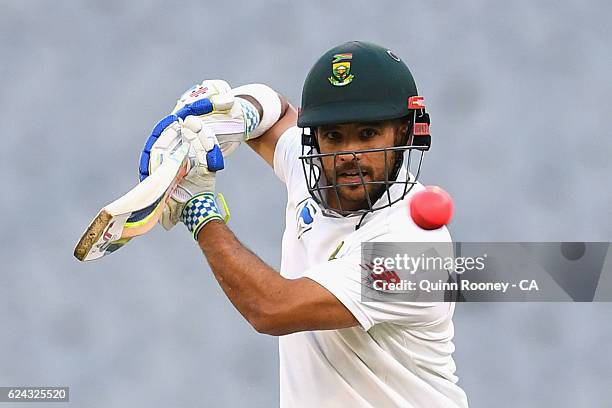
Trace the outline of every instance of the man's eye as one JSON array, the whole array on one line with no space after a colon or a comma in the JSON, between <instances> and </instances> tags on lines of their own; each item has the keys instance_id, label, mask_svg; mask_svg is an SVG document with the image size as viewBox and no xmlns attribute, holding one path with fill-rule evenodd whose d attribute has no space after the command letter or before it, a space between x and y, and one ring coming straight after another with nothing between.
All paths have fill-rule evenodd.
<instances>
[{"instance_id":1,"label":"man's eye","mask_svg":"<svg viewBox=\"0 0 612 408\"><path fill-rule=\"evenodd\" d=\"M372 128L361 129L361 137L365 139L368 139L374 137L379 134L378 133L377 130Z\"/></svg>"},{"instance_id":2,"label":"man's eye","mask_svg":"<svg viewBox=\"0 0 612 408\"><path fill-rule=\"evenodd\" d=\"M341 134L338 132L328 132L326 133L325 134L325 138L330 141L336 141L340 139L341 138Z\"/></svg>"}]
</instances>

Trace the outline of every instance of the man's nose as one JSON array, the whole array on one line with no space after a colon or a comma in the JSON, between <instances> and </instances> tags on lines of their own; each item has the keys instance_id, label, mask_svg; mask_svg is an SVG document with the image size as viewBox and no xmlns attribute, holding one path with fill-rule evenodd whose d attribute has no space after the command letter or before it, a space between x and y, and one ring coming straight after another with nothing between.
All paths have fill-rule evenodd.
<instances>
[{"instance_id":1,"label":"man's nose","mask_svg":"<svg viewBox=\"0 0 612 408\"><path fill-rule=\"evenodd\" d=\"M353 140L345 142L342 147L342 151L348 152L346 153L338 155L338 159L343 162L352 161L360 161L362 153L358 153L362 149L360 145Z\"/></svg>"},{"instance_id":2,"label":"man's nose","mask_svg":"<svg viewBox=\"0 0 612 408\"><path fill-rule=\"evenodd\" d=\"M344 162L359 161L360 159L360 154L356 153L346 153L342 154L338 154L336 159L340 162Z\"/></svg>"}]
</instances>

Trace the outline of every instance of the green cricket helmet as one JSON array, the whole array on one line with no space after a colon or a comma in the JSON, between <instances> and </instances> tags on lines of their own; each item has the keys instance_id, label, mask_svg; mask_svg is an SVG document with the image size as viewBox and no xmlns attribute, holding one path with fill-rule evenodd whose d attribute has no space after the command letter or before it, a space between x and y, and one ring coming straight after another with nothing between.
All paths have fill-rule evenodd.
<instances>
[{"instance_id":1,"label":"green cricket helmet","mask_svg":"<svg viewBox=\"0 0 612 408\"><path fill-rule=\"evenodd\" d=\"M325 53L314 65L308 74L303 87L301 108L298 118L298 126L303 128L327 124L376 121L400 118L409 115L408 98L418 95L416 84L409 69L391 50L369 43L353 41L335 47Z\"/></svg>"},{"instance_id":2,"label":"green cricket helmet","mask_svg":"<svg viewBox=\"0 0 612 408\"><path fill-rule=\"evenodd\" d=\"M308 189L313 197L324 209L328 215L354 216L385 208L402 199L416 182L419 173L424 151L429 149L431 141L429 133L429 116L426 112L423 98L418 95L416 84L410 71L404 62L389 49L367 42L353 41L336 46L325 53L313 66L307 76L302 90L302 101L296 124L303 129L301 158ZM398 145L383 149L395 155L393 167L385 170L386 180L365 181L360 171L361 184L366 192L367 209L352 211L328 207L327 194L335 194L338 198L338 188L343 185L335 182L335 168L331 180L327 180L322 169L321 158L348 154L352 154L356 161L356 154L374 153L368 150L320 154L314 130L317 126L357 122L375 122L405 118L409 123L409 131ZM415 174L411 176L411 155L415 150L421 153ZM384 189L376 188L376 193L372 195L367 192L368 184L384 185ZM395 184L401 184L403 189L392 196L389 189ZM402 164L406 165L406 176L401 180L397 180ZM386 192L387 199L380 199Z\"/></svg>"}]
</instances>

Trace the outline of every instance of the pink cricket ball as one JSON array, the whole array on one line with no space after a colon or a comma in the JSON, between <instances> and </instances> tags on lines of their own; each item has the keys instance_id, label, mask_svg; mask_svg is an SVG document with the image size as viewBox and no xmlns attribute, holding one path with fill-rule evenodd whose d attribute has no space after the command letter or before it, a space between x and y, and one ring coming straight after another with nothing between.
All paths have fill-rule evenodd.
<instances>
[{"instance_id":1,"label":"pink cricket ball","mask_svg":"<svg viewBox=\"0 0 612 408\"><path fill-rule=\"evenodd\" d=\"M453 215L454 207L451 196L439 186L427 186L425 190L415 193L410 201L410 214L414 222L423 229L428 230L434 230L446 225L449 223Z\"/></svg>"}]
</instances>

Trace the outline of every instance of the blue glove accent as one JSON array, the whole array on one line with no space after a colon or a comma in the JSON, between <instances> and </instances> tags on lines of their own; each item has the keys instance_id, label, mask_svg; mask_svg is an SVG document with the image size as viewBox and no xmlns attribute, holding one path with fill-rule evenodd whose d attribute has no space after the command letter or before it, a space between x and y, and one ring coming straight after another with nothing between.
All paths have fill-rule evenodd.
<instances>
[{"instance_id":1,"label":"blue glove accent","mask_svg":"<svg viewBox=\"0 0 612 408\"><path fill-rule=\"evenodd\" d=\"M167 127L173 123L178 120L177 116L172 114L165 117L157 123L153 130L151 134L152 137L158 138L161 134Z\"/></svg>"},{"instance_id":2,"label":"blue glove accent","mask_svg":"<svg viewBox=\"0 0 612 408\"><path fill-rule=\"evenodd\" d=\"M149 172L150 152L153 145L157 140L163 131L170 125L178 120L177 115L168 115L158 122L153 129L149 137L146 142L140 157L139 168L139 180L142 181L149 176Z\"/></svg>"},{"instance_id":3,"label":"blue glove accent","mask_svg":"<svg viewBox=\"0 0 612 408\"><path fill-rule=\"evenodd\" d=\"M182 108L176 112L177 117L184 119L186 116L191 115L189 108L186 106Z\"/></svg>"},{"instance_id":4,"label":"blue glove accent","mask_svg":"<svg viewBox=\"0 0 612 408\"><path fill-rule=\"evenodd\" d=\"M207 98L203 98L185 106L176 112L176 116L184 120L187 116L191 115L198 116L207 114L213 112L213 105L211 101Z\"/></svg>"},{"instance_id":5,"label":"blue glove accent","mask_svg":"<svg viewBox=\"0 0 612 408\"><path fill-rule=\"evenodd\" d=\"M139 167L139 177L140 181L142 181L149 176L149 166L150 156L149 152L145 151L141 152Z\"/></svg>"},{"instance_id":6,"label":"blue glove accent","mask_svg":"<svg viewBox=\"0 0 612 408\"><path fill-rule=\"evenodd\" d=\"M144 147L143 152L145 152L149 153L151 150L154 144L158 139L158 137L153 135L151 135L147 140Z\"/></svg>"},{"instance_id":7,"label":"blue glove accent","mask_svg":"<svg viewBox=\"0 0 612 408\"><path fill-rule=\"evenodd\" d=\"M224 169L224 159L221 150L218 145L214 145L213 149L206 153L206 157L207 165L208 170L215 172Z\"/></svg>"},{"instance_id":8,"label":"blue glove accent","mask_svg":"<svg viewBox=\"0 0 612 408\"><path fill-rule=\"evenodd\" d=\"M214 108L212 103L209 98L205 98L198 100L190 104L190 108L193 113L191 114L198 116L207 114L212 112Z\"/></svg>"},{"instance_id":9,"label":"blue glove accent","mask_svg":"<svg viewBox=\"0 0 612 408\"><path fill-rule=\"evenodd\" d=\"M198 116L207 114L212 112L214 108L212 103L209 98L204 98L186 105L174 114L169 115L160 120L155 126L146 142L140 157L139 166L139 180L142 181L149 176L150 152L154 144L165 129L180 118L184 120L187 116L191 115ZM213 150L207 154L207 158L208 168L212 171L222 170L224 167L223 157L219 148L216 145Z\"/></svg>"}]
</instances>

